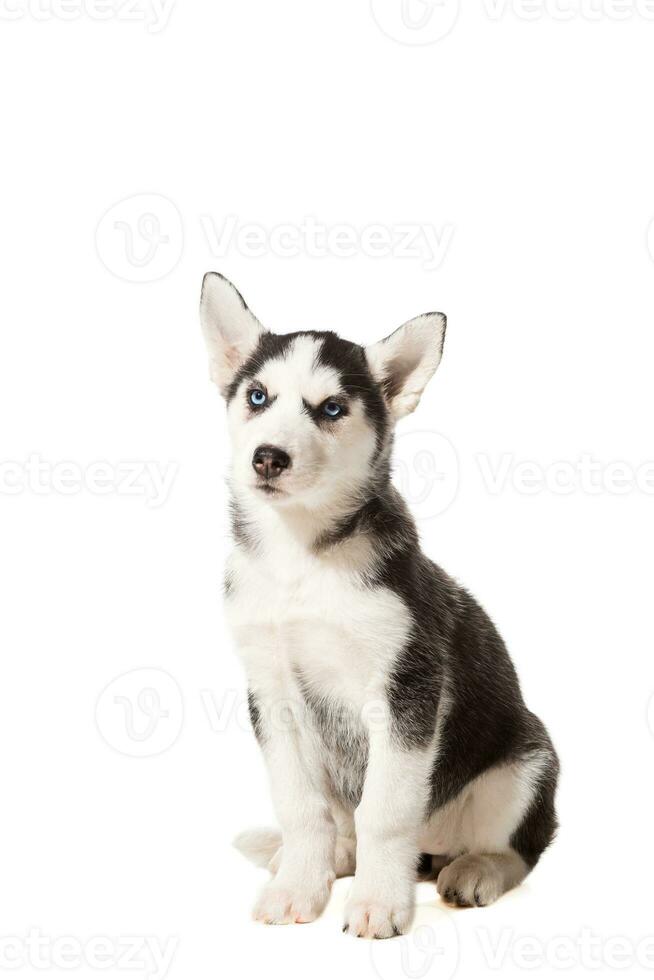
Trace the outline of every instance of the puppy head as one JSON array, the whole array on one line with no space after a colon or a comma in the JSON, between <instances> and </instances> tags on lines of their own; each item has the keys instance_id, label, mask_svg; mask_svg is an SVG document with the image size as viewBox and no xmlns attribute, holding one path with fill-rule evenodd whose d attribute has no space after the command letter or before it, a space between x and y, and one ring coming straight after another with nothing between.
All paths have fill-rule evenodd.
<instances>
[{"instance_id":1,"label":"puppy head","mask_svg":"<svg viewBox=\"0 0 654 980\"><path fill-rule=\"evenodd\" d=\"M370 482L376 461L384 456L395 421L414 410L442 355L446 317L436 312L414 318L381 342L365 348L340 338L334 333L309 331L283 335L269 333L249 310L240 294L230 282L215 272L204 276L200 308L201 322L209 354L210 374L227 402L232 451L231 483L235 491L255 495L280 507L294 501L305 506L329 506L330 502L353 497Z\"/></svg>"}]
</instances>

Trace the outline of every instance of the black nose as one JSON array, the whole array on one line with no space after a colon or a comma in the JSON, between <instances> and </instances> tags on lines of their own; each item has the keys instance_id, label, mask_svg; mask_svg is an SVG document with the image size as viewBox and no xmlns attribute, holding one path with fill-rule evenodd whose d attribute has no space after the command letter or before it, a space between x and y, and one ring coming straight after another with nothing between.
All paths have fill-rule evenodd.
<instances>
[{"instance_id":1,"label":"black nose","mask_svg":"<svg viewBox=\"0 0 654 980\"><path fill-rule=\"evenodd\" d=\"M252 466L258 475L266 479L276 478L286 469L290 466L291 460L288 454L283 450L274 446L266 445L262 445L255 450L252 461Z\"/></svg>"}]
</instances>

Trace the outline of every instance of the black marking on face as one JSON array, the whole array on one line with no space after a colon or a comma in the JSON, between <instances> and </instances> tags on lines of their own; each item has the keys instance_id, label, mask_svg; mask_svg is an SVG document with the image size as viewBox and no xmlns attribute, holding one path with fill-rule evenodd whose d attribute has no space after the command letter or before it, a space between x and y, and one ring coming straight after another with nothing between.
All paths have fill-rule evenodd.
<instances>
[{"instance_id":1,"label":"black marking on face","mask_svg":"<svg viewBox=\"0 0 654 980\"><path fill-rule=\"evenodd\" d=\"M356 397L361 400L366 416L376 432L378 451L380 450L389 427L388 412L380 386L371 374L363 347L342 339L331 331L315 335L323 341L317 351L316 363L333 369L339 376L341 390L351 398Z\"/></svg>"},{"instance_id":2,"label":"black marking on face","mask_svg":"<svg viewBox=\"0 0 654 980\"><path fill-rule=\"evenodd\" d=\"M258 345L250 356L240 368L233 379L226 393L226 399L228 403L233 399L242 381L246 378L255 380L268 360L281 357L287 352L293 341L299 334L292 334L278 335L266 332L261 335Z\"/></svg>"},{"instance_id":3,"label":"black marking on face","mask_svg":"<svg viewBox=\"0 0 654 980\"><path fill-rule=\"evenodd\" d=\"M266 362L284 356L298 337L309 337L319 342L315 360L316 367L323 365L335 371L339 377L339 389L348 399L357 398L362 402L366 416L376 432L378 451L380 451L389 429L389 417L381 386L373 377L369 368L363 347L341 338L334 332L303 331L282 335L263 333L257 347L236 374L229 387L226 395L228 403L232 400L244 379L249 378L254 382L261 373Z\"/></svg>"},{"instance_id":4,"label":"black marking on face","mask_svg":"<svg viewBox=\"0 0 654 980\"><path fill-rule=\"evenodd\" d=\"M313 420L317 425L326 430L336 431L335 426L350 413L346 400L338 396L334 396L326 399L317 406L313 406L305 399L303 399L303 409ZM333 405L338 408L337 414L332 414L330 410Z\"/></svg>"},{"instance_id":5,"label":"black marking on face","mask_svg":"<svg viewBox=\"0 0 654 980\"><path fill-rule=\"evenodd\" d=\"M255 379L247 387L245 395L248 408L250 415L254 416L262 414L266 410L276 401L277 396L270 396L265 385ZM260 392L264 396L264 400L262 404L257 404L253 396Z\"/></svg>"}]
</instances>

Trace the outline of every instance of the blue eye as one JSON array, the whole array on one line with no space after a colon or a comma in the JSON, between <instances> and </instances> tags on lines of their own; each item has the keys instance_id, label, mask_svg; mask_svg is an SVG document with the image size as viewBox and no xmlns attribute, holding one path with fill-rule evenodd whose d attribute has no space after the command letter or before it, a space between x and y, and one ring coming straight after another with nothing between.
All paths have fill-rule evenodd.
<instances>
[{"instance_id":1,"label":"blue eye","mask_svg":"<svg viewBox=\"0 0 654 980\"><path fill-rule=\"evenodd\" d=\"M326 416L330 418L336 418L342 413L342 409L340 405L333 401L327 401L323 406L323 411Z\"/></svg>"},{"instance_id":2,"label":"blue eye","mask_svg":"<svg viewBox=\"0 0 654 980\"><path fill-rule=\"evenodd\" d=\"M261 407L266 403L267 399L265 392L260 389L253 389L249 394L249 400L251 404L255 407Z\"/></svg>"}]
</instances>

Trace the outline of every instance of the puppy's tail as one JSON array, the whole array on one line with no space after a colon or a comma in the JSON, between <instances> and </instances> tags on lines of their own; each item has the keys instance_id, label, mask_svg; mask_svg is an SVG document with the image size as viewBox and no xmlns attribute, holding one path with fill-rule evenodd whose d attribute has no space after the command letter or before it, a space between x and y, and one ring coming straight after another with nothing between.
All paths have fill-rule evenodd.
<instances>
[{"instance_id":1,"label":"puppy's tail","mask_svg":"<svg viewBox=\"0 0 654 980\"><path fill-rule=\"evenodd\" d=\"M233 841L233 846L238 850L249 860L256 865L262 867L268 867L270 862L282 844L282 836L279 830L271 828L254 828L240 833Z\"/></svg>"}]
</instances>

